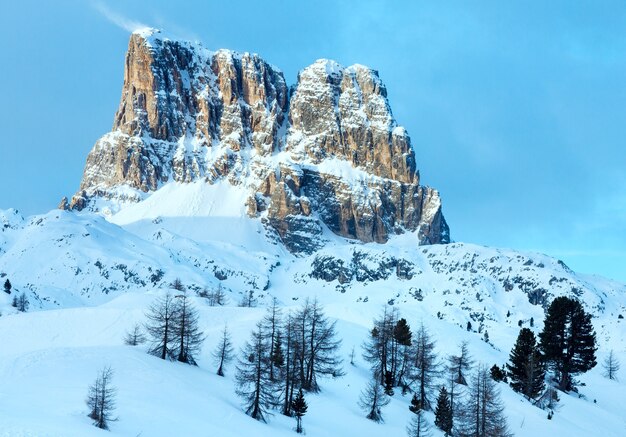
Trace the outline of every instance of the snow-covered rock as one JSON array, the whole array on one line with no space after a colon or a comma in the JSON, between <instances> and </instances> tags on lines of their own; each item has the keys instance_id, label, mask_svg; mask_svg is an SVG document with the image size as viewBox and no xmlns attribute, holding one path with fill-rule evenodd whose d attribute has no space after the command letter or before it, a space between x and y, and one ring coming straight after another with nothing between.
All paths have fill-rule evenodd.
<instances>
[{"instance_id":1,"label":"snow-covered rock","mask_svg":"<svg viewBox=\"0 0 626 437\"><path fill-rule=\"evenodd\" d=\"M169 39L156 30L142 30L132 34L127 52L121 101L111 131L98 140L88 156L79 192L69 201L61 202L61 208L107 212L116 212L130 204L142 201L170 182L215 184L223 180L246 189L245 214L263 220L293 252L311 253L322 246L319 239L324 225L337 235L366 242L385 243L392 234L417 232L419 244L449 243L449 230L443 215L439 193L434 189L420 185L415 156L408 134L394 119L386 96L386 89L375 70L359 65L345 68L332 61L320 60L300 72L297 83L290 92L282 73L257 55L223 50L212 52L198 44Z\"/></svg>"}]
</instances>

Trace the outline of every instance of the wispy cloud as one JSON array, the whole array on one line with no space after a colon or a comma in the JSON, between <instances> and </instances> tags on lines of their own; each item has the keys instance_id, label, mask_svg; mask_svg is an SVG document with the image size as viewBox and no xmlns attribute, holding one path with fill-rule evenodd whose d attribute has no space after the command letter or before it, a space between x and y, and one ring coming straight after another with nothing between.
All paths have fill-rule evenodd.
<instances>
[{"instance_id":1,"label":"wispy cloud","mask_svg":"<svg viewBox=\"0 0 626 437\"><path fill-rule=\"evenodd\" d=\"M144 28L148 26L138 21L131 19L120 14L110 9L104 2L100 1L93 1L92 6L105 18L110 22L118 27L131 33L139 29Z\"/></svg>"}]
</instances>

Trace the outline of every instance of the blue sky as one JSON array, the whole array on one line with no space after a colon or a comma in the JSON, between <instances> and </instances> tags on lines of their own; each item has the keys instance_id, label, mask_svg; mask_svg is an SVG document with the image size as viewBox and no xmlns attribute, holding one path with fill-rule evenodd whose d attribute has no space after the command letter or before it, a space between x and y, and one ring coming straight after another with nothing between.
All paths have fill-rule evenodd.
<instances>
[{"instance_id":1,"label":"blue sky","mask_svg":"<svg viewBox=\"0 0 626 437\"><path fill-rule=\"evenodd\" d=\"M377 69L388 88L391 105L398 122L407 128L413 141L423 182L440 189L453 240L538 251L560 258L576 270L626 280L626 9L621 1L461 1L457 2L395 1L240 1L236 2L102 1L59 0L54 2L23 0L3 3L0 25L2 104L0 108L0 208L16 207L26 214L42 213L55 207L62 196L73 194L78 188L86 155L96 140L110 129L120 96L128 29L140 23L161 28L182 38L202 41L206 47L256 52L283 70L289 83L294 83L298 70L325 56L343 64L362 63Z\"/></svg>"}]
</instances>

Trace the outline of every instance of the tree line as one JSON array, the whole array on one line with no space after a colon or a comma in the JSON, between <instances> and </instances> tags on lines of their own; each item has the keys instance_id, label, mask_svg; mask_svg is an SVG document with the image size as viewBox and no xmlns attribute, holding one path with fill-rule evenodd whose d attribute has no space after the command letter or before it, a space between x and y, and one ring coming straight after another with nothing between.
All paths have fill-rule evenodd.
<instances>
[{"instance_id":1,"label":"tree line","mask_svg":"<svg viewBox=\"0 0 626 437\"><path fill-rule=\"evenodd\" d=\"M244 346L237 365L236 383L237 387L236 392L242 399L246 413L255 419L265 422L272 410L297 418L297 431L302 432L301 420L307 408L303 392L320 392L319 379L325 377L338 377L342 375L342 359L337 355L341 342L337 337L335 323L330 321L325 315L322 307L317 300L307 300L298 308L285 315L274 299L264 318L258 322L249 340Z\"/></svg>"},{"instance_id":2,"label":"tree line","mask_svg":"<svg viewBox=\"0 0 626 437\"><path fill-rule=\"evenodd\" d=\"M460 345L459 352L442 360L436 352L436 341L424 324L420 323L414 333L405 318L400 317L398 309L385 307L380 317L375 319L369 337L363 345L363 358L371 367L371 380L360 396L360 406L366 413L367 418L377 422L383 422L382 408L387 405L397 389L403 394L412 393L410 409L411 417L407 430L408 436L419 437L431 435L431 426L424 416L425 411L435 411L435 425L448 435L497 437L510 435L497 388L486 367L482 364L475 367L466 342Z\"/></svg>"},{"instance_id":3,"label":"tree line","mask_svg":"<svg viewBox=\"0 0 626 437\"><path fill-rule=\"evenodd\" d=\"M436 340L422 322L413 330L396 308L384 307L381 315L373 321L373 326L362 348L362 356L371 368L371 379L358 402L370 420L383 422L382 410L396 392L412 395L407 433L415 437L430 435L431 425L425 417L424 411L434 411L434 425L449 436L510 436L497 382L508 382L512 389L541 407L550 406L556 398L555 389L575 391L577 375L595 366L595 336L590 317L575 299L555 298L547 311L543 330L538 337L528 328L522 328L505 366L488 368L482 363L475 365L466 341L461 343L457 353L442 358L436 353ZM284 311L275 298L236 357L227 325L222 331L212 354L218 376L224 376L230 363L237 357L235 371L236 393L241 399L244 411L254 419L265 422L274 412L296 418L296 432L303 432L302 419L309 408L303 395L320 391L319 379L342 376L343 372L335 323L330 321L318 301L307 299L296 309ZM175 282L171 291L158 298L147 308L145 325L136 325L126 334L125 343L130 346L149 342L147 352L160 358L194 365L205 338L198 325L198 312L189 299L182 284ZM104 369L91 389L88 402L95 425L105 428L110 417L114 391L101 391L109 388L112 370ZM612 353L607 357L607 377L614 378L620 364ZM107 399L99 412L93 405L99 394ZM350 361L354 364L354 349Z\"/></svg>"},{"instance_id":4,"label":"tree line","mask_svg":"<svg viewBox=\"0 0 626 437\"><path fill-rule=\"evenodd\" d=\"M586 313L578 300L566 297L556 297L546 312L543 330L537 338L531 329L522 327L509 357L509 362L501 368L495 364L490 370L482 363L475 367L466 341L460 344L458 352L441 361L435 350L436 342L422 322L413 334L407 320L400 317L398 310L385 308L379 318L375 319L368 339L363 346L363 358L370 364L372 379L361 396L360 404L369 419L379 422L383 421L382 408L387 405L396 388L403 394L413 393L410 410L413 414L407 432L414 437L430 435L430 426L422 411L432 411L436 392L435 425L447 435L470 436L510 436L496 383L501 381L509 383L512 389L525 397L539 407L551 409L558 398L556 391L576 391L577 383L576 376L596 366L596 340L590 314ZM611 350L604 363L605 375L614 380L620 364Z\"/></svg>"}]
</instances>

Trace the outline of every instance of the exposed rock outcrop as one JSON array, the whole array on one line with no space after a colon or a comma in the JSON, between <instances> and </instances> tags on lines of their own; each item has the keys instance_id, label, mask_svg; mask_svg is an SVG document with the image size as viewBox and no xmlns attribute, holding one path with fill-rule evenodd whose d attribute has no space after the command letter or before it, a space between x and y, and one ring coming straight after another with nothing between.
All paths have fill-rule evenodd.
<instances>
[{"instance_id":1,"label":"exposed rock outcrop","mask_svg":"<svg viewBox=\"0 0 626 437\"><path fill-rule=\"evenodd\" d=\"M235 185L243 185L251 192L245 206L249 216L263 219L293 252L312 252L322 245L323 224L341 237L384 243L394 233L415 232L420 244L449 243L449 230L442 213L441 201L436 190L421 185L414 152L407 131L395 123L386 95L386 89L376 71L360 65L345 68L332 61L320 60L300 72L297 84L289 91L282 73L256 55L222 50L212 53L199 45L168 39L158 31L145 29L132 34L127 52L121 101L111 131L98 140L89 154L79 192L63 207L99 209L106 203L111 213L129 202L137 202L166 183L174 181L183 183L203 179L210 183L223 178Z\"/></svg>"}]
</instances>

